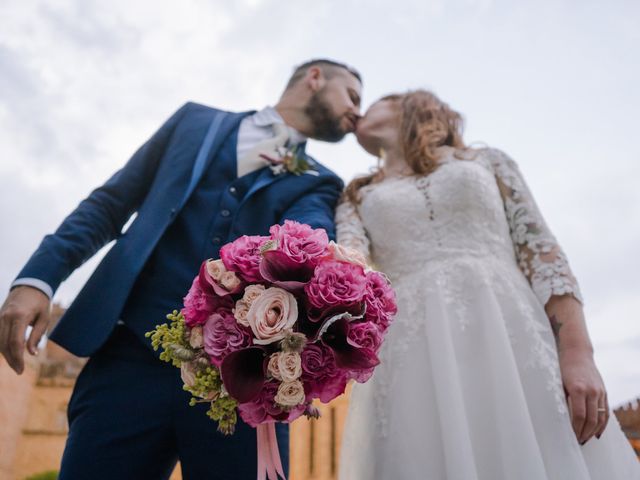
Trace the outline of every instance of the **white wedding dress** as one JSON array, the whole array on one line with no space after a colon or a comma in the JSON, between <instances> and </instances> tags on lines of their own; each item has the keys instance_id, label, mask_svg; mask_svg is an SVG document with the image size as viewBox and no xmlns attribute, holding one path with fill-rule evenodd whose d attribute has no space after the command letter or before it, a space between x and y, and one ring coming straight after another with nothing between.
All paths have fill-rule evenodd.
<instances>
[{"instance_id":1,"label":"white wedding dress","mask_svg":"<svg viewBox=\"0 0 640 480\"><path fill-rule=\"evenodd\" d=\"M361 204L341 203L336 213L338 241L369 254L375 265L389 276L397 294L399 312L388 333L380 354L381 363L368 383L354 385L344 433L340 464L340 480L640 480L640 465L613 415L603 436L580 447L573 432L561 380L554 336L543 306L552 295L570 294L580 299L579 290L565 257L544 222L514 162L497 149L482 149L473 158L458 160L452 149L447 149L441 164L434 173L421 177L393 177L363 188Z\"/></svg>"}]
</instances>

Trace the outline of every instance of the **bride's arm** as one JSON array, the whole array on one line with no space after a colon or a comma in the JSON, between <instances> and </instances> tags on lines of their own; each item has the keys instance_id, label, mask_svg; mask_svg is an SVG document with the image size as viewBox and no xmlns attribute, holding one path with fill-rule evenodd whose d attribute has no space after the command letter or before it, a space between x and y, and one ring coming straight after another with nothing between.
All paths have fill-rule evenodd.
<instances>
[{"instance_id":1,"label":"bride's arm","mask_svg":"<svg viewBox=\"0 0 640 480\"><path fill-rule=\"evenodd\" d=\"M336 208L335 220L336 226L337 242L342 245L356 250L364 256L370 265L370 242L358 211L357 206L347 199L343 197Z\"/></svg>"},{"instance_id":2,"label":"bride's arm","mask_svg":"<svg viewBox=\"0 0 640 480\"><path fill-rule=\"evenodd\" d=\"M593 349L587 330L582 307L582 299L577 281L572 273L565 255L544 220L515 162L499 150L492 149L488 152L504 204L518 263L546 311L557 342L560 365L564 387L567 395L574 430L580 443L584 443L594 435L599 437L605 428L609 415L606 391L602 380L593 360Z\"/></svg>"}]
</instances>

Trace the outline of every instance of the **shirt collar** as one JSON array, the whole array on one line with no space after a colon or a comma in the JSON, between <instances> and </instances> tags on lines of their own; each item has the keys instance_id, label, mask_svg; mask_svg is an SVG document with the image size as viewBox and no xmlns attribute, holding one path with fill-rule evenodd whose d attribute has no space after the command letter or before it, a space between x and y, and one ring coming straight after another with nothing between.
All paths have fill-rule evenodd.
<instances>
[{"instance_id":1,"label":"shirt collar","mask_svg":"<svg viewBox=\"0 0 640 480\"><path fill-rule=\"evenodd\" d=\"M263 127L267 127L277 123L286 125L289 131L290 136L289 144L296 145L307 141L307 137L292 127L286 124L281 116L273 106L267 106L253 115L253 120L256 126Z\"/></svg>"}]
</instances>

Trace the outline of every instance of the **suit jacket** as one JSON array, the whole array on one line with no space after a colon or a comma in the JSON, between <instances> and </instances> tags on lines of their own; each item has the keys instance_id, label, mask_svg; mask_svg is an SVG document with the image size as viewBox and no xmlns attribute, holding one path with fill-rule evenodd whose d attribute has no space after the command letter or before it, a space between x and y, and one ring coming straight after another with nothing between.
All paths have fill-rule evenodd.
<instances>
[{"instance_id":1,"label":"suit jacket","mask_svg":"<svg viewBox=\"0 0 640 480\"><path fill-rule=\"evenodd\" d=\"M244 117L253 112L233 113L187 102L137 151L123 168L117 172L103 185L92 192L62 223L55 233L47 235L17 277L37 278L48 283L54 291L72 272L110 241L116 242L96 269L52 333L51 338L78 356L90 356L103 344L115 326L135 282L157 244L193 194L204 172L219 168L214 160L221 145ZM244 234L264 234L271 224L291 219L310 224L313 228L325 228L331 239L335 237L333 215L343 184L338 176L308 156L318 175L273 174L269 168L260 170L234 213L223 240L230 241ZM135 212L137 216L126 231L121 230Z\"/></svg>"}]
</instances>

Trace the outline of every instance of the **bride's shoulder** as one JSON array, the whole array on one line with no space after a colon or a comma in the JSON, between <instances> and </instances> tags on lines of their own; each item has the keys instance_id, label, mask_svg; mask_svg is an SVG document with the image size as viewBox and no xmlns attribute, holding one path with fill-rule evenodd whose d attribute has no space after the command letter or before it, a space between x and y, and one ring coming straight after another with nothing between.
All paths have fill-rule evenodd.
<instances>
[{"instance_id":1,"label":"bride's shoulder","mask_svg":"<svg viewBox=\"0 0 640 480\"><path fill-rule=\"evenodd\" d=\"M482 158L487 160L490 164L494 166L502 164L515 164L515 161L506 153L502 150L498 148L490 146L483 146L481 147L470 149L476 152L476 154Z\"/></svg>"}]
</instances>

